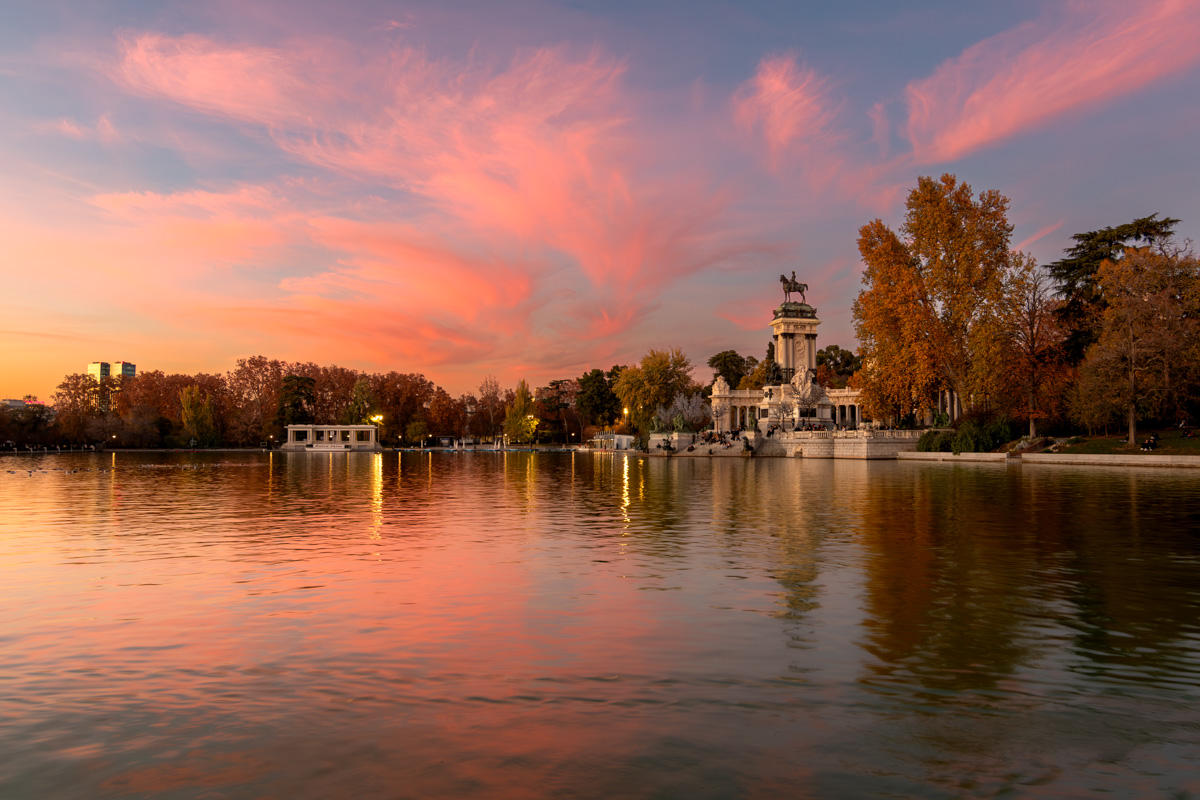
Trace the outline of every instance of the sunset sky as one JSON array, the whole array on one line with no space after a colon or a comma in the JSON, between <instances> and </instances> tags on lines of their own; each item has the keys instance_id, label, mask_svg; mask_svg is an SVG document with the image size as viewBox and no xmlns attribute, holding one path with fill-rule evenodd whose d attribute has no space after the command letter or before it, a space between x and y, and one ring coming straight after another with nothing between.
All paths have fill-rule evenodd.
<instances>
[{"instance_id":1,"label":"sunset sky","mask_svg":"<svg viewBox=\"0 0 1200 800\"><path fill-rule=\"evenodd\" d=\"M724 348L762 357L772 309L783 299L777 276L795 269L822 321L820 344L854 345L850 306L861 284L856 230L875 216L899 225L905 194L919 176L952 172L978 190L996 188L1012 200L1013 246L1052 262L1076 233L1155 213L1181 218L1180 234L1200 239L1200 3L1190 0L935 2L357 2L7 2L0 9L0 397L50 396L62 377L95 360L131 360L142 370L225 372L251 354L382 371L421 372L453 393L472 391L489 372L509 387L523 376L535 384L636 360L650 347L682 346L697 365Z\"/></svg>"}]
</instances>

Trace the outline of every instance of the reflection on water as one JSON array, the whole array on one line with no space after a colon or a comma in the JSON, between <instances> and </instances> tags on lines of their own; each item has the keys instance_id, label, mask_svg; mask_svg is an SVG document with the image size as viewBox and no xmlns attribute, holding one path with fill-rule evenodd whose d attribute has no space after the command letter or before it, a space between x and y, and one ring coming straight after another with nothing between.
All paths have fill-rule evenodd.
<instances>
[{"instance_id":1,"label":"reflection on water","mask_svg":"<svg viewBox=\"0 0 1200 800\"><path fill-rule=\"evenodd\" d=\"M790 460L644 460L595 454L275 454L65 456L0 460L0 539L6 578L0 586L0 797L877 797L1075 797L1103 790L1120 797L1200 795L1200 614L1200 478L1188 472Z\"/></svg>"}]
</instances>

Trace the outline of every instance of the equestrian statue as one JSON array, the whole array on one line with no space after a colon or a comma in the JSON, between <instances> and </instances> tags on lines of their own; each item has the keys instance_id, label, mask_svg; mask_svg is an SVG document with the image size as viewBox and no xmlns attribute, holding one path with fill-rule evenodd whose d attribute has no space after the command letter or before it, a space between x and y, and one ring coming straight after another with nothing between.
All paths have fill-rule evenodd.
<instances>
[{"instance_id":1,"label":"equestrian statue","mask_svg":"<svg viewBox=\"0 0 1200 800\"><path fill-rule=\"evenodd\" d=\"M785 296L785 302L790 302L790 295L793 293L798 293L801 299L801 303L806 303L805 294L808 288L807 284L797 281L795 271L792 271L792 275L790 280L784 275L779 276Z\"/></svg>"}]
</instances>

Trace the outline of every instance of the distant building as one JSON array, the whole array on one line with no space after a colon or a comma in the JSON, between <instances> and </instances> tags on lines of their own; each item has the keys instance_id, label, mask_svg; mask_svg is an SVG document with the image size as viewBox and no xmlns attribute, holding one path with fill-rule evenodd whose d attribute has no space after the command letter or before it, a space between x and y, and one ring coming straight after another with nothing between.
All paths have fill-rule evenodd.
<instances>
[{"instance_id":1,"label":"distant building","mask_svg":"<svg viewBox=\"0 0 1200 800\"><path fill-rule=\"evenodd\" d=\"M111 373L111 367L109 362L97 361L88 364L87 369L87 374L99 381L104 378L110 377Z\"/></svg>"},{"instance_id":2,"label":"distant building","mask_svg":"<svg viewBox=\"0 0 1200 800\"><path fill-rule=\"evenodd\" d=\"M18 409L22 408L27 404L23 399L2 399L0 402L1 405L10 409Z\"/></svg>"},{"instance_id":3,"label":"distant building","mask_svg":"<svg viewBox=\"0 0 1200 800\"><path fill-rule=\"evenodd\" d=\"M287 437L280 449L287 451L327 452L332 451L377 451L381 449L377 437L376 425L311 425L287 425Z\"/></svg>"},{"instance_id":4,"label":"distant building","mask_svg":"<svg viewBox=\"0 0 1200 800\"><path fill-rule=\"evenodd\" d=\"M136 377L136 365L129 362L119 361L113 363L111 372L113 377L131 378Z\"/></svg>"}]
</instances>

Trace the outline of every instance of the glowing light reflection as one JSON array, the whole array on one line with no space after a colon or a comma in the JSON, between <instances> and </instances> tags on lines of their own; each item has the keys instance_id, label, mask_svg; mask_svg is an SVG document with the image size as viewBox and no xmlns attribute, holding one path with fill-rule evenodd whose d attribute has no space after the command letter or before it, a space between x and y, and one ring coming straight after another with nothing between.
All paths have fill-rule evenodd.
<instances>
[{"instance_id":1,"label":"glowing light reflection","mask_svg":"<svg viewBox=\"0 0 1200 800\"><path fill-rule=\"evenodd\" d=\"M368 538L375 539L381 539L382 515L383 468L383 458L381 453L376 453L372 457L371 491L372 489L371 503L372 522Z\"/></svg>"}]
</instances>

